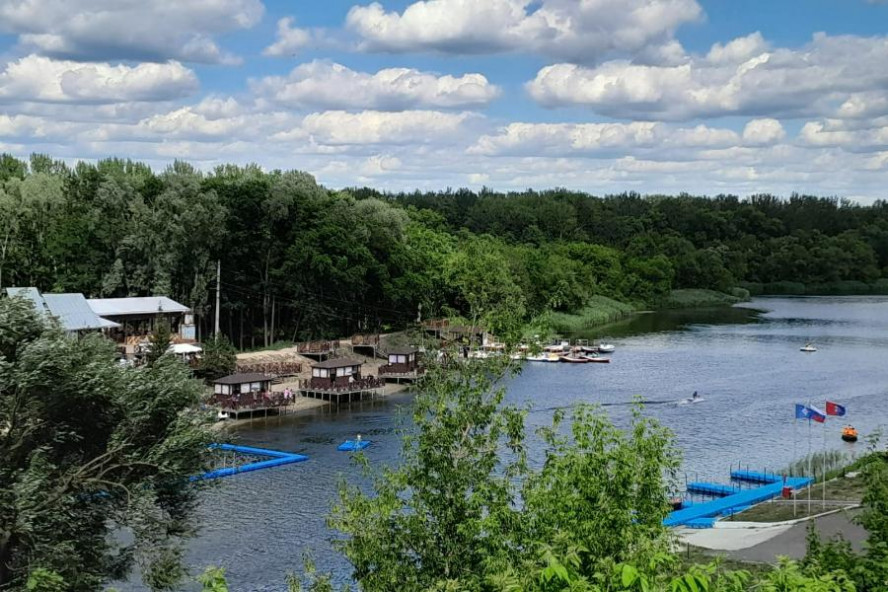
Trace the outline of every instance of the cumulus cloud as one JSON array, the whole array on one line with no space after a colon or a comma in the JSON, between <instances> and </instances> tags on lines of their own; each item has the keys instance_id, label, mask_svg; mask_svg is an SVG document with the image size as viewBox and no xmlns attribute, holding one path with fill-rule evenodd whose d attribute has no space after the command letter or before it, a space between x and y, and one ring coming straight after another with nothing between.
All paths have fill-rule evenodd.
<instances>
[{"instance_id":1,"label":"cumulus cloud","mask_svg":"<svg viewBox=\"0 0 888 592\"><path fill-rule=\"evenodd\" d=\"M888 149L888 116L871 120L862 126L854 122L849 124L842 120L830 119L806 122L799 133L799 141L803 146L812 147L837 147L852 152L871 152Z\"/></svg>"},{"instance_id":2,"label":"cumulus cloud","mask_svg":"<svg viewBox=\"0 0 888 592\"><path fill-rule=\"evenodd\" d=\"M755 145L768 145L776 143L784 139L785 135L785 131L779 120L768 118L750 120L744 127L742 136L745 143Z\"/></svg>"},{"instance_id":3,"label":"cumulus cloud","mask_svg":"<svg viewBox=\"0 0 888 592\"><path fill-rule=\"evenodd\" d=\"M328 111L310 114L303 119L300 128L318 143L332 145L450 143L460 138L466 130L466 124L477 116L467 113L451 113L432 111L408 111L396 112L364 111L355 114L343 111Z\"/></svg>"},{"instance_id":4,"label":"cumulus cloud","mask_svg":"<svg viewBox=\"0 0 888 592\"><path fill-rule=\"evenodd\" d=\"M499 95L499 89L490 83L484 75L474 73L457 76L446 75L442 76L407 68L392 68L380 70L374 74L355 71L337 63L316 61L297 66L285 77L268 77L252 83L253 92L277 104L295 107L316 107L338 109L362 108L367 109L394 110L422 107L448 108L484 105Z\"/></svg>"},{"instance_id":5,"label":"cumulus cloud","mask_svg":"<svg viewBox=\"0 0 888 592\"><path fill-rule=\"evenodd\" d=\"M222 50L213 39L214 35L251 27L258 23L265 10L260 0L109 0L0 0L0 32L18 35L19 44L31 51L57 58L94 60L123 59L162 61L169 59L208 63L236 63L238 58Z\"/></svg>"},{"instance_id":6,"label":"cumulus cloud","mask_svg":"<svg viewBox=\"0 0 888 592\"><path fill-rule=\"evenodd\" d=\"M781 48L768 51L761 37L756 34L723 45L715 45L708 55L691 57L686 63L671 66L643 65L621 60L608 62L592 68L566 63L555 64L541 69L527 87L532 97L545 106L582 105L609 116L634 119L675 120L732 115L798 117L847 113L874 113L888 107L883 100L888 90L888 38L815 35L810 43L798 50Z\"/></svg>"},{"instance_id":7,"label":"cumulus cloud","mask_svg":"<svg viewBox=\"0 0 888 592\"><path fill-rule=\"evenodd\" d=\"M277 24L277 30L276 41L264 50L263 54L267 56L275 56L279 57L292 55L311 44L314 36L310 30L296 27L294 27L295 19L291 17L286 17L279 20Z\"/></svg>"},{"instance_id":8,"label":"cumulus cloud","mask_svg":"<svg viewBox=\"0 0 888 592\"><path fill-rule=\"evenodd\" d=\"M70 102L75 103L112 103L130 101L161 101L184 97L196 91L198 87L198 80L193 71L174 61L161 64L153 63L143 63L135 66L113 65L105 63L83 63L59 60L33 55L6 64L0 72L0 101Z\"/></svg>"},{"instance_id":9,"label":"cumulus cloud","mask_svg":"<svg viewBox=\"0 0 888 592\"><path fill-rule=\"evenodd\" d=\"M737 145L740 141L738 134L732 130L712 128L702 125L691 128L673 128L661 123L647 122L603 123L582 124L560 123L512 123L492 135L484 135L469 149L469 153L490 156L515 155L545 155L549 156L584 155L603 157L611 157L640 149L654 149L660 151L669 151L677 149L724 147Z\"/></svg>"},{"instance_id":10,"label":"cumulus cloud","mask_svg":"<svg viewBox=\"0 0 888 592\"><path fill-rule=\"evenodd\" d=\"M346 26L361 38L361 47L368 51L402 52L429 51L458 54L488 53L508 51L534 51L559 58L587 62L592 61L609 52L636 52L653 45L668 42L676 28L682 24L700 18L702 10L695 0L542 0L422 0L409 5L402 12L388 11L379 3L353 7L347 15Z\"/></svg>"}]
</instances>

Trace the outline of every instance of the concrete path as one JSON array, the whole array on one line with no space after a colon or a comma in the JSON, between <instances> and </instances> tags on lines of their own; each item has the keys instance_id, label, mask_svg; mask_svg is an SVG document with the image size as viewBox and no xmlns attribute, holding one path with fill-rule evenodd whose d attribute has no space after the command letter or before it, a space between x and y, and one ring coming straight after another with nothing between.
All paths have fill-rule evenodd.
<instances>
[{"instance_id":1,"label":"concrete path","mask_svg":"<svg viewBox=\"0 0 888 592\"><path fill-rule=\"evenodd\" d=\"M680 537L684 542L739 561L766 563L773 563L779 555L797 559L803 558L806 552L806 539L809 520L791 525L766 526L755 528L734 527L705 529L694 531L687 530L680 532ZM839 534L849 541L855 550L861 550L867 535L866 531L852 521L854 511L831 514L814 519L815 526L823 539L827 540Z\"/></svg>"},{"instance_id":2,"label":"concrete path","mask_svg":"<svg viewBox=\"0 0 888 592\"><path fill-rule=\"evenodd\" d=\"M805 557L808 522L803 522L792 526L787 530L763 542L748 548L727 552L730 558L743 561L769 563L774 562L777 556L786 556L796 559ZM867 534L863 528L853 522L849 513L842 512L814 519L815 525L823 540L827 540L839 534L849 541L855 550L861 550Z\"/></svg>"}]
</instances>

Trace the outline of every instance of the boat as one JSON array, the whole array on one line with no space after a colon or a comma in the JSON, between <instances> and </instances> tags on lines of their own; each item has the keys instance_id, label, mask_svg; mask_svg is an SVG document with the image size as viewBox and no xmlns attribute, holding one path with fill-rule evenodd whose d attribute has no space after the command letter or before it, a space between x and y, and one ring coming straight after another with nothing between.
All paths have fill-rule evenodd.
<instances>
[{"instance_id":1,"label":"boat","mask_svg":"<svg viewBox=\"0 0 888 592\"><path fill-rule=\"evenodd\" d=\"M587 363L591 360L584 356L576 356L572 355L568 356L559 356L559 361L565 363Z\"/></svg>"},{"instance_id":2,"label":"boat","mask_svg":"<svg viewBox=\"0 0 888 592\"><path fill-rule=\"evenodd\" d=\"M525 359L532 362L560 362L560 356L556 354L552 353L545 353L537 355L528 355Z\"/></svg>"},{"instance_id":3,"label":"boat","mask_svg":"<svg viewBox=\"0 0 888 592\"><path fill-rule=\"evenodd\" d=\"M545 352L556 353L564 352L569 350L570 346L569 342L565 341L561 341L560 343L547 345L543 348Z\"/></svg>"},{"instance_id":4,"label":"boat","mask_svg":"<svg viewBox=\"0 0 888 592\"><path fill-rule=\"evenodd\" d=\"M805 352L815 352L817 351L816 347L812 344L811 343L807 343L804 347L800 348L800 351Z\"/></svg>"},{"instance_id":5,"label":"boat","mask_svg":"<svg viewBox=\"0 0 888 592\"><path fill-rule=\"evenodd\" d=\"M228 420L230 417L229 413L225 411L220 410L217 414L217 421L219 421Z\"/></svg>"},{"instance_id":6,"label":"boat","mask_svg":"<svg viewBox=\"0 0 888 592\"><path fill-rule=\"evenodd\" d=\"M587 362L594 363L610 363L610 359L605 357L601 357L595 354L587 355L583 356Z\"/></svg>"},{"instance_id":7,"label":"boat","mask_svg":"<svg viewBox=\"0 0 888 592\"><path fill-rule=\"evenodd\" d=\"M597 351L600 353L611 353L615 350L615 346L612 344L602 343L597 346Z\"/></svg>"},{"instance_id":8,"label":"boat","mask_svg":"<svg viewBox=\"0 0 888 592\"><path fill-rule=\"evenodd\" d=\"M856 442L858 439L858 432L854 427L850 426L845 426L842 431L841 437L843 441L848 442Z\"/></svg>"}]
</instances>

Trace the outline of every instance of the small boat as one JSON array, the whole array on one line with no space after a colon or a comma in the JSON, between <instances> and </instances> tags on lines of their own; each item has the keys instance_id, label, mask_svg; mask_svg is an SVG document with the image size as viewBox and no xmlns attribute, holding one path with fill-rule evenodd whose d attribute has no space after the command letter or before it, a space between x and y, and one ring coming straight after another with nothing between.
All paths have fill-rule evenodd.
<instances>
[{"instance_id":1,"label":"small boat","mask_svg":"<svg viewBox=\"0 0 888 592\"><path fill-rule=\"evenodd\" d=\"M535 362L560 362L560 356L556 354L552 353L544 353L539 355L529 355L524 358L528 361Z\"/></svg>"},{"instance_id":2,"label":"small boat","mask_svg":"<svg viewBox=\"0 0 888 592\"><path fill-rule=\"evenodd\" d=\"M615 346L612 344L608 344L604 343L599 345L598 344L597 349L599 353L611 353L615 350Z\"/></svg>"},{"instance_id":3,"label":"small boat","mask_svg":"<svg viewBox=\"0 0 888 592\"><path fill-rule=\"evenodd\" d=\"M610 363L610 359L605 357L601 357L595 354L583 356L587 362L594 363Z\"/></svg>"},{"instance_id":4,"label":"small boat","mask_svg":"<svg viewBox=\"0 0 888 592\"><path fill-rule=\"evenodd\" d=\"M225 411L220 410L217 414L217 421L219 421L228 420L230 417L229 413Z\"/></svg>"},{"instance_id":5,"label":"small boat","mask_svg":"<svg viewBox=\"0 0 888 592\"><path fill-rule=\"evenodd\" d=\"M562 341L556 344L552 344L548 345L543 348L545 352L555 353L559 353L567 351L570 349L570 345L568 341Z\"/></svg>"},{"instance_id":6,"label":"small boat","mask_svg":"<svg viewBox=\"0 0 888 592\"><path fill-rule=\"evenodd\" d=\"M854 427L850 426L845 426L842 431L841 437L843 441L848 442L856 442L858 439L858 432Z\"/></svg>"},{"instance_id":7,"label":"small boat","mask_svg":"<svg viewBox=\"0 0 888 592\"><path fill-rule=\"evenodd\" d=\"M559 361L565 363L587 363L591 361L584 356L560 356Z\"/></svg>"},{"instance_id":8,"label":"small boat","mask_svg":"<svg viewBox=\"0 0 888 592\"><path fill-rule=\"evenodd\" d=\"M811 343L807 343L804 347L800 348L800 351L805 352L815 352L817 351L816 347L812 344Z\"/></svg>"}]
</instances>

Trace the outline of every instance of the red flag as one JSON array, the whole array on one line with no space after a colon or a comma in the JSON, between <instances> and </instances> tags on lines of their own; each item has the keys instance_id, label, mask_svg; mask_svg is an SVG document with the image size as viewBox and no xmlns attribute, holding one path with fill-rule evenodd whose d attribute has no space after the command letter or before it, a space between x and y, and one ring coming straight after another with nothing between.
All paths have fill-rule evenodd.
<instances>
[{"instance_id":1,"label":"red flag","mask_svg":"<svg viewBox=\"0 0 888 592\"><path fill-rule=\"evenodd\" d=\"M838 404L827 400L826 405L826 414L833 416L843 416L846 414L846 410L844 406Z\"/></svg>"}]
</instances>

